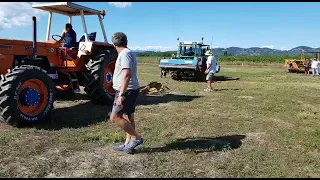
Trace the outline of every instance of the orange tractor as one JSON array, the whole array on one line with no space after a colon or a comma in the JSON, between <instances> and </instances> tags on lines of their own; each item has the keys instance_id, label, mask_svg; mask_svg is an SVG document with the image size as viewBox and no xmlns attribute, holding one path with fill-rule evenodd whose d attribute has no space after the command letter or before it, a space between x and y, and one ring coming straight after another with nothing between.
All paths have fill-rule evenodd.
<instances>
[{"instance_id":1,"label":"orange tractor","mask_svg":"<svg viewBox=\"0 0 320 180\"><path fill-rule=\"evenodd\" d=\"M59 96L70 96L80 90L79 86L84 86L85 91L91 99L94 104L101 105L107 105L112 103L114 98L115 92L112 86L112 78L115 66L115 62L118 55L113 45L108 43L103 23L103 19L105 15L105 11L100 11L85 7L74 3L66 2L54 3L34 5L33 8L44 10L49 12L48 24L46 38L46 42L37 42L37 36L36 17L33 17L33 41L29 41L5 39L0 39L0 119L5 122L12 125L17 125L23 123L38 122L48 120L52 110L55 98ZM69 17L69 23L72 23L72 17L77 16L81 17L84 33L77 46L69 48L63 47L59 41L53 37L60 35L52 35L52 40L49 39L53 13L65 15ZM105 42L96 42L96 32L88 34L85 21L86 15L95 15L98 17Z\"/></svg>"},{"instance_id":2,"label":"orange tractor","mask_svg":"<svg viewBox=\"0 0 320 180\"><path fill-rule=\"evenodd\" d=\"M302 51L300 55L300 59L299 60L295 59L286 59L284 65L284 67L288 70L286 71L290 73L292 72L301 73L305 72L305 66L304 64L306 59L307 59L306 55L309 55L309 57L313 57L315 53L315 58L318 59L320 58L320 52L316 51ZM312 72L311 67L309 67L310 74ZM308 59L311 60L311 58Z\"/></svg>"}]
</instances>

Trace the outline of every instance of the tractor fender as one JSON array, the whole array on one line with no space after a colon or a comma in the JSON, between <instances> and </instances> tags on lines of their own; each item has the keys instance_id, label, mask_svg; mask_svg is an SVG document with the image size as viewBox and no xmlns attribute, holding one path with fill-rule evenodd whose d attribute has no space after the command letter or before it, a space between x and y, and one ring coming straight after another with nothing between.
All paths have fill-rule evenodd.
<instances>
[{"instance_id":1,"label":"tractor fender","mask_svg":"<svg viewBox=\"0 0 320 180\"><path fill-rule=\"evenodd\" d=\"M0 74L6 74L8 69L14 68L12 67L14 56L12 55L6 55L0 54Z\"/></svg>"},{"instance_id":2,"label":"tractor fender","mask_svg":"<svg viewBox=\"0 0 320 180\"><path fill-rule=\"evenodd\" d=\"M80 42L79 45L79 50L77 55L79 58L84 55L90 55L92 54L92 50L93 42Z\"/></svg>"}]
</instances>

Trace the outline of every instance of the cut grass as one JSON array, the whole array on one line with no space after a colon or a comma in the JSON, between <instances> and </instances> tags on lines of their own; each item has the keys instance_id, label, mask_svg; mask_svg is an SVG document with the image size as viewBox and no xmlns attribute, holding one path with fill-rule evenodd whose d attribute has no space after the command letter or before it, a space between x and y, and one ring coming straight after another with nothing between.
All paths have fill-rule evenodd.
<instances>
[{"instance_id":1,"label":"cut grass","mask_svg":"<svg viewBox=\"0 0 320 180\"><path fill-rule=\"evenodd\" d=\"M107 119L110 107L93 106L85 95L80 94L69 100L61 100L56 102L52 123L19 129L2 124L0 128L0 177L7 177L320 177L320 133L319 112L320 106L317 100L319 96L319 78L308 77L301 74L286 74L282 68L272 67L260 67L224 65L218 75L239 78L238 80L220 81L215 83L213 92L203 92L206 82L180 82L169 79L161 79L159 71L156 65L148 64L139 64L139 78L141 85L145 85L152 81L160 82L169 87L171 93L162 97L145 97L141 98L137 107L135 118L138 132L145 138L145 143L132 155L115 152L110 147L115 143L124 141L126 135Z\"/></svg>"}]
</instances>

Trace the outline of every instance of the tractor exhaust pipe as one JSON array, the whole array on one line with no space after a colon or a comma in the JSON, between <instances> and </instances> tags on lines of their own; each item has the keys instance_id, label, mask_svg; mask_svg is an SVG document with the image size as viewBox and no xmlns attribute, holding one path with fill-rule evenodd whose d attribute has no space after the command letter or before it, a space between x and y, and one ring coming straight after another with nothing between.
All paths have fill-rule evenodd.
<instances>
[{"instance_id":1,"label":"tractor exhaust pipe","mask_svg":"<svg viewBox=\"0 0 320 180\"><path fill-rule=\"evenodd\" d=\"M37 38L37 33L36 29L37 31L36 26L36 17L34 16L32 17L33 23L33 54L32 54L35 59L37 55L37 49L36 42L37 44L36 36Z\"/></svg>"}]
</instances>

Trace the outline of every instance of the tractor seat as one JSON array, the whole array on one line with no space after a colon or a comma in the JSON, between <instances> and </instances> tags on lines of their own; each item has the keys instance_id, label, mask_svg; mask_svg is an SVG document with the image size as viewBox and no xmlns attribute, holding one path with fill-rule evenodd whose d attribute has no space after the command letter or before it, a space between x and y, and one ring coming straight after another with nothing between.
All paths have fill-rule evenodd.
<instances>
[{"instance_id":1,"label":"tractor seat","mask_svg":"<svg viewBox=\"0 0 320 180\"><path fill-rule=\"evenodd\" d=\"M89 34L88 33L88 37L89 41L95 41L96 37L96 32L93 32ZM85 36L84 35L80 38L79 42L84 42L85 40Z\"/></svg>"}]
</instances>

